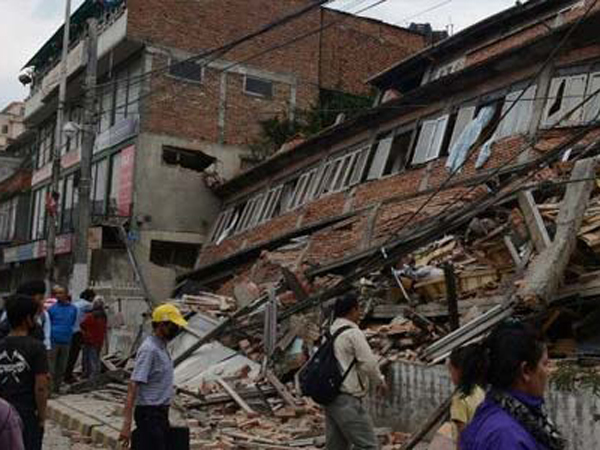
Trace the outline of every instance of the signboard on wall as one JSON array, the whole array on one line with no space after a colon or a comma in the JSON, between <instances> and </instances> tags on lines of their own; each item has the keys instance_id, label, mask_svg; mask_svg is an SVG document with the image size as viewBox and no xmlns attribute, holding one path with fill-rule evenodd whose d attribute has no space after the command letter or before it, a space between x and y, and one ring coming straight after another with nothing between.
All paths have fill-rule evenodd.
<instances>
[{"instance_id":1,"label":"signboard on wall","mask_svg":"<svg viewBox=\"0 0 600 450\"><path fill-rule=\"evenodd\" d=\"M56 237L55 254L59 255L71 253L72 249L73 236L71 233L66 235L60 235ZM47 253L47 243L45 240L39 242L38 250L35 255L34 259L41 258L45 257Z\"/></svg>"},{"instance_id":2,"label":"signboard on wall","mask_svg":"<svg viewBox=\"0 0 600 450\"><path fill-rule=\"evenodd\" d=\"M98 135L97 135L94 148L94 154L103 150L114 146L138 134L138 123L139 121L137 116L131 116L118 121L116 124Z\"/></svg>"},{"instance_id":3,"label":"signboard on wall","mask_svg":"<svg viewBox=\"0 0 600 450\"><path fill-rule=\"evenodd\" d=\"M131 206L133 202L134 167L135 157L135 146L132 145L123 149L121 153L119 172L119 187L117 199L117 210L119 216L129 216L131 213Z\"/></svg>"},{"instance_id":4,"label":"signboard on wall","mask_svg":"<svg viewBox=\"0 0 600 450\"><path fill-rule=\"evenodd\" d=\"M75 165L80 162L81 158L81 148L76 148L67 153L61 157L61 165L62 169L67 169ZM34 186L50 178L52 173L52 161L33 173L31 182L32 186Z\"/></svg>"},{"instance_id":5,"label":"signboard on wall","mask_svg":"<svg viewBox=\"0 0 600 450\"><path fill-rule=\"evenodd\" d=\"M81 148L76 148L62 156L61 161L61 165L64 170L73 166L81 161Z\"/></svg>"},{"instance_id":6,"label":"signboard on wall","mask_svg":"<svg viewBox=\"0 0 600 450\"><path fill-rule=\"evenodd\" d=\"M102 248L102 227L91 227L88 231L88 248L93 250Z\"/></svg>"},{"instance_id":7,"label":"signboard on wall","mask_svg":"<svg viewBox=\"0 0 600 450\"><path fill-rule=\"evenodd\" d=\"M52 165L53 164L49 163L45 165L45 166L38 170L33 173L31 182L32 186L34 186L43 181L49 178L50 178L52 171Z\"/></svg>"},{"instance_id":8,"label":"signboard on wall","mask_svg":"<svg viewBox=\"0 0 600 450\"><path fill-rule=\"evenodd\" d=\"M19 262L29 260L35 259L36 250L38 245L37 242L27 244L23 245L4 249L4 262L7 263Z\"/></svg>"},{"instance_id":9,"label":"signboard on wall","mask_svg":"<svg viewBox=\"0 0 600 450\"><path fill-rule=\"evenodd\" d=\"M46 256L46 250L47 244L45 240L43 241L38 241L18 246L6 248L3 250L4 262L7 263L21 262L43 258ZM67 254L72 252L73 235L71 234L57 236L55 254L58 255Z\"/></svg>"}]
</instances>

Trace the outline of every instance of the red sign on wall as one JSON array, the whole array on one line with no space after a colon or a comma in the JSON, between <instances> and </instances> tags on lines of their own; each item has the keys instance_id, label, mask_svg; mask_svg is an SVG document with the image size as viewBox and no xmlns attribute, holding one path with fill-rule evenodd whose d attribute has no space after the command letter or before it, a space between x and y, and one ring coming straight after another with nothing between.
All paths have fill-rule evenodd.
<instances>
[{"instance_id":1,"label":"red sign on wall","mask_svg":"<svg viewBox=\"0 0 600 450\"><path fill-rule=\"evenodd\" d=\"M133 202L134 167L135 155L135 146L132 145L122 150L120 154L119 181L119 187L117 199L118 216L129 216L131 213L131 206Z\"/></svg>"}]
</instances>

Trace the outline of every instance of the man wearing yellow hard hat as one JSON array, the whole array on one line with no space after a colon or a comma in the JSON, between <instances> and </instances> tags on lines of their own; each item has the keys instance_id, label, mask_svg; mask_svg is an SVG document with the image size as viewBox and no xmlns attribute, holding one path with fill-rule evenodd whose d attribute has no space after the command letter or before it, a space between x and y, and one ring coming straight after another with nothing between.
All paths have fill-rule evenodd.
<instances>
[{"instance_id":1,"label":"man wearing yellow hard hat","mask_svg":"<svg viewBox=\"0 0 600 450\"><path fill-rule=\"evenodd\" d=\"M187 322L183 317L177 307L171 304L164 304L153 310L152 321L153 333L144 340L137 353L134 368L129 385L120 440L126 449L131 444L131 434L132 420L134 416L137 429L135 443L135 448L141 449L166 450L169 430L169 409L174 393L174 370L173 363L167 349L167 343L177 336L181 329L187 326Z\"/></svg>"}]
</instances>

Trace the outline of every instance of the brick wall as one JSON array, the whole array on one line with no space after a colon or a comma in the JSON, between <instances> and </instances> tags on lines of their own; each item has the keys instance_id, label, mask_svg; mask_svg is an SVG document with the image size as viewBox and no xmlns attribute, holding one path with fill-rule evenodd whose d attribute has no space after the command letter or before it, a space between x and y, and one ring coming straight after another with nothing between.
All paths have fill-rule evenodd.
<instances>
[{"instance_id":1,"label":"brick wall","mask_svg":"<svg viewBox=\"0 0 600 450\"><path fill-rule=\"evenodd\" d=\"M430 163L429 168L419 167L400 174L364 183L355 188L323 197L287 214L226 240L218 246L209 245L202 252L200 265L204 266L227 257L238 251L248 247L266 243L276 238L292 232L300 226L314 225L332 218L355 212L356 216L327 227L312 234L306 260L322 264L334 261L364 248L384 242L401 229L410 217L409 226L443 211L450 205L455 208L485 195L487 191L484 186L473 187L469 186L446 188L436 195L416 217L410 218L429 198L431 193L422 189L435 189L448 179L449 173L445 167L446 158L441 158ZM526 146L525 137L513 136L499 141L492 146L492 154L484 170L517 163L518 156ZM536 147L541 151L547 151L564 141L570 134L572 130L555 130L544 134ZM468 180L474 176L483 173L474 168L477 152L465 164L463 171L451 179L452 183ZM371 230L368 224L368 217L373 212L373 208L377 208ZM591 141L600 131L591 133L583 142Z\"/></svg>"},{"instance_id":2,"label":"brick wall","mask_svg":"<svg viewBox=\"0 0 600 450\"><path fill-rule=\"evenodd\" d=\"M319 86L367 95L370 88L363 83L369 76L387 68L390 64L424 47L424 37L411 32L368 19L364 19L323 9L316 10L237 47L219 58L225 61L242 61L274 46L320 28L322 23L334 20L340 22L326 30L246 62L241 65L276 74L292 75L296 80L296 109L306 109L318 100ZM201 0L177 2L176 6L162 0L129 0L128 38L168 52L179 51L194 54L219 47L310 4L311 0L289 0L283 1L261 0ZM206 69L202 84L193 83L160 74L153 77L150 88L158 92L150 96L142 126L143 130L217 142L219 137L218 114L221 95L221 75L219 70ZM289 114L292 94L290 83L275 82L273 99L261 99L244 94L242 74L228 73L227 78L227 93L225 103L225 144L242 145L254 141L260 131L259 122L276 116L281 117ZM167 55L154 55L153 69L163 67L170 62Z\"/></svg>"},{"instance_id":3,"label":"brick wall","mask_svg":"<svg viewBox=\"0 0 600 450\"><path fill-rule=\"evenodd\" d=\"M425 37L417 34L373 20L366 20L325 8L322 10L324 26L331 23L337 24L325 30L322 36L321 86L328 89L366 94L370 94L370 87L363 83L370 77L406 58L425 46ZM381 51L382 47L386 50Z\"/></svg>"},{"instance_id":4,"label":"brick wall","mask_svg":"<svg viewBox=\"0 0 600 450\"><path fill-rule=\"evenodd\" d=\"M324 264L338 260L350 255L359 250L367 228L367 223L368 217L364 214L348 219L325 229L312 233L308 250L304 256L304 261L314 264Z\"/></svg>"},{"instance_id":5,"label":"brick wall","mask_svg":"<svg viewBox=\"0 0 600 450\"><path fill-rule=\"evenodd\" d=\"M472 50L468 54L465 66L474 65L502 53L518 47L526 43L551 33L555 25L556 17L555 15L543 23L535 24L524 27L516 32L494 40L488 44ZM583 15L590 5L586 1L585 3L568 11L562 15L562 23L567 24L576 23ZM582 49L577 49L574 53L570 50L564 53L560 58L579 60L580 58L577 54ZM597 4L591 9L590 16L600 11L600 4Z\"/></svg>"}]
</instances>

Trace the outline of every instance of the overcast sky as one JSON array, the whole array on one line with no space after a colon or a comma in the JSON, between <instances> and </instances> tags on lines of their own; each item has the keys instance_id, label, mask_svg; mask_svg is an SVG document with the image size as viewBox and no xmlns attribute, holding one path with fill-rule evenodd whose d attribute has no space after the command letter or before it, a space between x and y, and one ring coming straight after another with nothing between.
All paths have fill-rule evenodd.
<instances>
[{"instance_id":1,"label":"overcast sky","mask_svg":"<svg viewBox=\"0 0 600 450\"><path fill-rule=\"evenodd\" d=\"M17 80L19 70L28 60L56 30L62 22L65 0L0 0L0 110L10 101L23 99L27 93ZM411 22L430 22L437 29L444 29L452 23L455 32L501 10L514 5L515 0L388 0L380 5L364 12L365 15L403 26L407 26ZM336 0L332 5L340 9L355 12L374 4L376 0ZM73 9L81 4L84 0L73 0Z\"/></svg>"}]
</instances>

